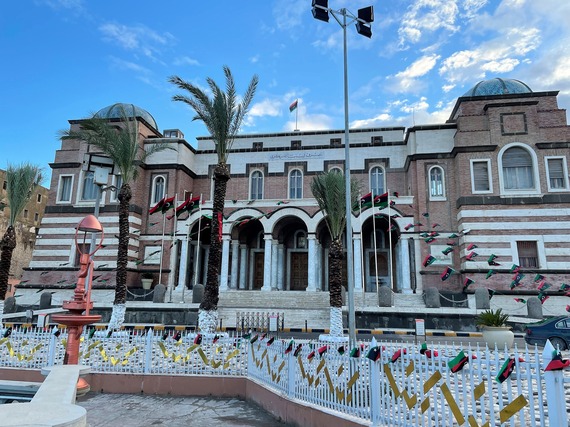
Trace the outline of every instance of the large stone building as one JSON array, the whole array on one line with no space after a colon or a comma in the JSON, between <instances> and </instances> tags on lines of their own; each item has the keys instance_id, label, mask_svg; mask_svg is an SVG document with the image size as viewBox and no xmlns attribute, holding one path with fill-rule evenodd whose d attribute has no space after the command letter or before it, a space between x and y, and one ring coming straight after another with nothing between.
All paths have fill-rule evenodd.
<instances>
[{"instance_id":1,"label":"large stone building","mask_svg":"<svg viewBox=\"0 0 570 427\"><path fill-rule=\"evenodd\" d=\"M13 292L12 285L20 281L24 268L28 266L32 258L33 249L35 245L37 235L47 202L48 189L40 185L31 197L25 208L16 220L14 226L16 233L17 241L17 245L13 252L9 280L9 286L8 293L10 296ZM10 209L7 197L7 193L6 170L0 170L0 182L3 186L0 190L0 240L9 225Z\"/></svg>"},{"instance_id":2,"label":"large stone building","mask_svg":"<svg viewBox=\"0 0 570 427\"><path fill-rule=\"evenodd\" d=\"M445 292L456 293L481 287L516 293L538 293L535 274L543 275L554 287L570 279L570 271L566 259L570 252L570 190L567 165L570 134L565 111L557 107L557 91L535 92L518 80L494 79L480 82L458 100L446 124L350 130L351 176L361 183L362 194L389 192L393 206L355 211L352 221L355 291L374 294L379 286L390 286L397 293L420 293L429 286ZM223 252L220 280L222 293L231 290L279 292L295 291L327 291L327 256L330 236L309 186L314 175L333 169L344 170L344 131L338 130L242 135L236 138L229 159L231 178L228 184L223 233ZM140 287L140 271L152 270L173 290L205 282L212 194L212 171L217 159L210 137L197 137L197 149L187 142L179 130L160 130L150 113L136 106L141 146L167 140L172 149L157 153L140 166L140 176L133 185L128 286ZM76 140L64 140L53 161L48 203L31 263L25 273L26 288L70 286L75 282L78 261L74 241L74 228L84 215L93 212L98 189L93 180L93 166L107 166L111 173L107 186L120 185L120 178L87 144ZM113 287L116 261L118 208L115 190L106 189L100 200L100 217L106 233L105 246L95 257L97 272L93 289ZM165 197L175 197L179 204L191 194L202 197L201 209L171 218L172 212L149 214L149 209ZM117 121L117 105L101 109L97 115ZM513 282L513 264L526 276ZM81 120L70 120L72 130L80 126Z\"/></svg>"}]
</instances>

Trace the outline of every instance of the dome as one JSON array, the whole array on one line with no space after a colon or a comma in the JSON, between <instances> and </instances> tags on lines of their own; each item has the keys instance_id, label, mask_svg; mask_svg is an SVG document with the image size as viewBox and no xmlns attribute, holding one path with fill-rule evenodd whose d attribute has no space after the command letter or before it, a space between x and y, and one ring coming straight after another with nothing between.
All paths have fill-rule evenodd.
<instances>
[{"instance_id":1,"label":"dome","mask_svg":"<svg viewBox=\"0 0 570 427\"><path fill-rule=\"evenodd\" d=\"M130 116L140 117L156 130L158 130L157 124L155 120L151 114L145 110L133 104L116 103L110 106L100 109L95 115L95 117L112 119L110 118L121 118L123 111Z\"/></svg>"},{"instance_id":2,"label":"dome","mask_svg":"<svg viewBox=\"0 0 570 427\"><path fill-rule=\"evenodd\" d=\"M481 81L478 83L471 89L462 96L464 97L483 96L487 96L511 94L531 93L532 91L529 86L519 80L509 79L494 78L487 80Z\"/></svg>"}]
</instances>

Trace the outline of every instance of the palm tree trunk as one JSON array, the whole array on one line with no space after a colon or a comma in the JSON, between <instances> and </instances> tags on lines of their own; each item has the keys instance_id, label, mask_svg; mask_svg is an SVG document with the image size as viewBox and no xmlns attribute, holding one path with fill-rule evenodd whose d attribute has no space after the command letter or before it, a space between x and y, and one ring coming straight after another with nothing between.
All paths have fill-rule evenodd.
<instances>
[{"instance_id":1,"label":"palm tree trunk","mask_svg":"<svg viewBox=\"0 0 570 427\"><path fill-rule=\"evenodd\" d=\"M126 281L127 277L128 250L129 244L129 213L130 201L132 197L132 191L129 183L124 183L121 187L118 195L119 203L119 233L117 257L116 284L112 315L108 327L109 330L113 330L120 329L124 322L127 287Z\"/></svg>"},{"instance_id":2,"label":"palm tree trunk","mask_svg":"<svg viewBox=\"0 0 570 427\"><path fill-rule=\"evenodd\" d=\"M329 253L329 290L331 311L330 312L330 336L342 336L343 332L342 317L342 271L343 249L341 239L336 239L331 242Z\"/></svg>"},{"instance_id":3,"label":"palm tree trunk","mask_svg":"<svg viewBox=\"0 0 570 427\"><path fill-rule=\"evenodd\" d=\"M202 331L208 333L214 333L217 322L217 306L219 299L219 277L221 264L222 250L221 228L223 220L224 203L226 194L227 182L230 178L229 169L225 163L218 163L214 170L214 195L211 226L211 231L210 248L207 269L207 278L204 293L204 297L200 305L200 311L199 326Z\"/></svg>"},{"instance_id":4,"label":"palm tree trunk","mask_svg":"<svg viewBox=\"0 0 570 427\"><path fill-rule=\"evenodd\" d=\"M0 259L0 300L5 300L8 287L8 281L13 251L16 246L16 238L14 226L9 225L0 243L0 252L1 250Z\"/></svg>"}]
</instances>

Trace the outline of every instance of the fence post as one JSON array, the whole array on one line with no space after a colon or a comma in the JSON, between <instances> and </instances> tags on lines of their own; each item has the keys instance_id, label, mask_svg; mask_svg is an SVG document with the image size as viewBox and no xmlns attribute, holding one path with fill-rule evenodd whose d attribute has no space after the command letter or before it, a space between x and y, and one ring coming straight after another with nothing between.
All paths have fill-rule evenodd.
<instances>
[{"instance_id":1,"label":"fence post","mask_svg":"<svg viewBox=\"0 0 570 427\"><path fill-rule=\"evenodd\" d=\"M145 358L144 369L144 373L146 374L150 373L152 364L152 350L153 344L154 330L150 327L147 331L146 339Z\"/></svg>"},{"instance_id":2,"label":"fence post","mask_svg":"<svg viewBox=\"0 0 570 427\"><path fill-rule=\"evenodd\" d=\"M295 398L295 386L296 382L297 370L296 358L293 354L293 350L287 354L288 358L287 360L288 366L288 380L287 393L290 398Z\"/></svg>"},{"instance_id":3,"label":"fence post","mask_svg":"<svg viewBox=\"0 0 570 427\"><path fill-rule=\"evenodd\" d=\"M53 366L54 364L55 355L56 341L56 337L54 332L48 330L49 335L50 333L50 338L48 348L48 353L47 366Z\"/></svg>"},{"instance_id":4,"label":"fence post","mask_svg":"<svg viewBox=\"0 0 570 427\"><path fill-rule=\"evenodd\" d=\"M371 425L375 426L379 425L380 415L380 402L381 398L380 391L380 386L381 382L380 377L380 369L379 362L370 360L372 359L367 359L370 366L369 386L370 392L370 415ZM377 346L374 336L370 344L370 348Z\"/></svg>"},{"instance_id":5,"label":"fence post","mask_svg":"<svg viewBox=\"0 0 570 427\"><path fill-rule=\"evenodd\" d=\"M552 371L544 371L544 377L549 421L551 426L567 426L568 422L566 404L564 385L564 375L562 370L554 370ZM542 356L543 360L543 370L552 361L555 350L549 339L544 348Z\"/></svg>"}]
</instances>

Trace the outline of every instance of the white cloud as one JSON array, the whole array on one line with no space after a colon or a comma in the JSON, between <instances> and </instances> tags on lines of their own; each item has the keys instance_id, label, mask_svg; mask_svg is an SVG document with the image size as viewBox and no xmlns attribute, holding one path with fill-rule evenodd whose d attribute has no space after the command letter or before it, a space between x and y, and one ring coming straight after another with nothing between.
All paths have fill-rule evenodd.
<instances>
[{"instance_id":1,"label":"white cloud","mask_svg":"<svg viewBox=\"0 0 570 427\"><path fill-rule=\"evenodd\" d=\"M484 71L490 71L488 72L503 74L511 71L520 63L519 60L512 58L507 58L497 61L491 61L484 64L480 67Z\"/></svg>"},{"instance_id":2,"label":"white cloud","mask_svg":"<svg viewBox=\"0 0 570 427\"><path fill-rule=\"evenodd\" d=\"M183 56L181 57L177 57L173 62L174 65L179 66L188 65L193 66L197 66L201 65L199 61L195 59L191 58L187 56Z\"/></svg>"},{"instance_id":3,"label":"white cloud","mask_svg":"<svg viewBox=\"0 0 570 427\"><path fill-rule=\"evenodd\" d=\"M432 33L442 29L452 33L456 32L458 29L456 22L456 18L458 14L458 8L455 0L415 0L402 17L400 28L398 29L399 41L401 47L406 48L409 43L416 43L420 41L424 33Z\"/></svg>"},{"instance_id":4,"label":"white cloud","mask_svg":"<svg viewBox=\"0 0 570 427\"><path fill-rule=\"evenodd\" d=\"M350 124L350 128L364 128L377 127L381 125L386 125L387 123L391 123L394 119L390 114L386 113L382 113L372 118L357 120L355 120Z\"/></svg>"},{"instance_id":5,"label":"white cloud","mask_svg":"<svg viewBox=\"0 0 570 427\"><path fill-rule=\"evenodd\" d=\"M161 34L143 25L132 26L128 26L115 23L107 23L100 26L99 30L103 35L104 40L115 44L126 50L131 51L140 52L151 59L156 60L156 54L159 53L161 48L168 45L174 41L174 36L167 32Z\"/></svg>"},{"instance_id":6,"label":"white cloud","mask_svg":"<svg viewBox=\"0 0 570 427\"><path fill-rule=\"evenodd\" d=\"M463 14L467 19L471 19L475 17L478 13L481 8L485 6L488 2L488 0L464 0L461 5L461 7L463 10Z\"/></svg>"},{"instance_id":7,"label":"white cloud","mask_svg":"<svg viewBox=\"0 0 570 427\"><path fill-rule=\"evenodd\" d=\"M403 71L399 72L393 76L389 76L388 79L391 82L390 89L395 92L404 92L417 91L420 87L418 80L418 78L425 75L434 68L440 56L436 54L429 55L426 55L419 58Z\"/></svg>"},{"instance_id":8,"label":"white cloud","mask_svg":"<svg viewBox=\"0 0 570 427\"><path fill-rule=\"evenodd\" d=\"M250 58L250 62L254 64L259 62L260 56L261 55L257 54L251 57Z\"/></svg>"},{"instance_id":9,"label":"white cloud","mask_svg":"<svg viewBox=\"0 0 570 427\"><path fill-rule=\"evenodd\" d=\"M260 117L269 116L273 117L280 116L283 110L283 104L280 100L270 99L265 99L261 101L254 103L249 111L248 115L254 117Z\"/></svg>"}]
</instances>

